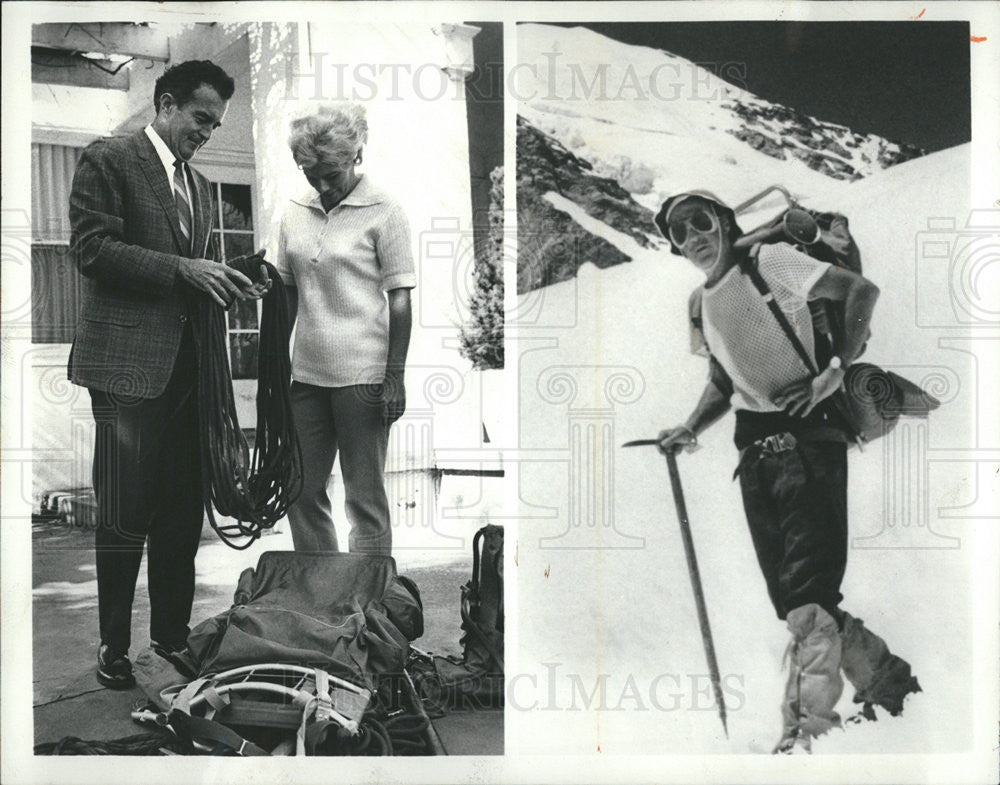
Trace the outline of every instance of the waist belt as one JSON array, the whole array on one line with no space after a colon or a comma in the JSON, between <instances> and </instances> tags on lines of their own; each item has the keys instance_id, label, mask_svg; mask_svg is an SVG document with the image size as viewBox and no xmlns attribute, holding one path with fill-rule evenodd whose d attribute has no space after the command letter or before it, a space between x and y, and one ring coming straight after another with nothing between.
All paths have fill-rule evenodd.
<instances>
[{"instance_id":1,"label":"waist belt","mask_svg":"<svg viewBox=\"0 0 1000 785\"><path fill-rule=\"evenodd\" d=\"M781 432L757 440L741 450L738 462L733 474L733 479L735 480L743 466L749 459L775 455L794 449L798 446L800 439L788 432Z\"/></svg>"},{"instance_id":2,"label":"waist belt","mask_svg":"<svg viewBox=\"0 0 1000 785\"><path fill-rule=\"evenodd\" d=\"M794 435L786 432L775 434L756 441L751 446L758 447L762 453L769 454L776 454L793 449L798 445L798 441Z\"/></svg>"},{"instance_id":3,"label":"waist belt","mask_svg":"<svg viewBox=\"0 0 1000 785\"><path fill-rule=\"evenodd\" d=\"M789 450L796 449L800 444L819 442L848 443L848 438L842 430L831 427L819 427L806 429L796 434L782 432L758 439L742 449L739 454L739 460L733 475L734 480L738 475L740 468L751 455L758 457L776 455Z\"/></svg>"}]
</instances>

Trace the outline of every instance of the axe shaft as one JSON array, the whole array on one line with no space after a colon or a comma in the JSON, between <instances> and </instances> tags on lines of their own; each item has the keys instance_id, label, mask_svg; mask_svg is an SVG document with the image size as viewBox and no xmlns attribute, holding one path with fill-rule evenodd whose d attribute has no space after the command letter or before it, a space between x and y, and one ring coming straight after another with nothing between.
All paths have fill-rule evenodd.
<instances>
[{"instance_id":1,"label":"axe shaft","mask_svg":"<svg viewBox=\"0 0 1000 785\"><path fill-rule=\"evenodd\" d=\"M725 733L728 739L726 708L721 686L721 680L698 566L682 488L674 451L669 450L666 457L677 515L679 521L689 574L695 599L702 638L716 701Z\"/></svg>"}]
</instances>

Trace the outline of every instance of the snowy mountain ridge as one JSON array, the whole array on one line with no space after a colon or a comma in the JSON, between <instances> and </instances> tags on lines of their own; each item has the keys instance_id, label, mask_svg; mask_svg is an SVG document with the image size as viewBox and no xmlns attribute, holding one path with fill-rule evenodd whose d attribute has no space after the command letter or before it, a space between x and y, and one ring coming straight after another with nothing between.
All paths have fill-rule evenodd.
<instances>
[{"instance_id":1,"label":"snowy mountain ridge","mask_svg":"<svg viewBox=\"0 0 1000 785\"><path fill-rule=\"evenodd\" d=\"M856 180L902 162L924 155L926 151L911 145L894 143L874 134L861 135L844 126L819 120L791 108L745 94L721 105L744 121L735 128L728 128L727 132L759 151L781 160L791 155L807 164L810 168L837 179Z\"/></svg>"},{"instance_id":2,"label":"snowy mountain ridge","mask_svg":"<svg viewBox=\"0 0 1000 785\"><path fill-rule=\"evenodd\" d=\"M586 128L555 121L557 117L618 125L655 134L683 138L713 137L725 132L743 145L780 161L797 160L821 174L838 179L855 180L926 153L913 145L895 143L873 134L858 134L845 126L811 117L794 109L761 98L701 66L665 51L620 43L585 28L567 28L529 23L518 27L519 57L518 94L523 97L519 111L530 121L574 150L587 144ZM731 69L716 69L728 76Z\"/></svg>"},{"instance_id":3,"label":"snowy mountain ridge","mask_svg":"<svg viewBox=\"0 0 1000 785\"><path fill-rule=\"evenodd\" d=\"M518 291L522 293L573 277L587 260L602 269L630 260L625 254L557 209L546 196L550 191L574 201L586 214L634 237L641 247L664 248L651 219L667 195L697 188L711 190L733 206L773 184L785 185L796 199L806 202L812 196L833 197L842 187L924 154L922 150L820 120L760 98L688 60L657 49L622 44L587 29L527 24L518 27L519 63L516 88L519 98L517 174L521 244L518 261ZM740 219L747 230L759 222L751 214ZM773 209L778 205L772 200L754 209Z\"/></svg>"},{"instance_id":4,"label":"snowy mountain ridge","mask_svg":"<svg viewBox=\"0 0 1000 785\"><path fill-rule=\"evenodd\" d=\"M574 277L584 259L602 268L630 261L632 257L619 251L602 237L602 232L592 226L588 228L553 206L551 195L587 206L587 213L604 226L631 237L643 248L659 248L663 244L652 221L652 212L635 201L626 189L613 178L598 175L591 164L575 155L563 145L540 131L522 118L518 118L517 135L518 233L518 293L523 293Z\"/></svg>"}]
</instances>

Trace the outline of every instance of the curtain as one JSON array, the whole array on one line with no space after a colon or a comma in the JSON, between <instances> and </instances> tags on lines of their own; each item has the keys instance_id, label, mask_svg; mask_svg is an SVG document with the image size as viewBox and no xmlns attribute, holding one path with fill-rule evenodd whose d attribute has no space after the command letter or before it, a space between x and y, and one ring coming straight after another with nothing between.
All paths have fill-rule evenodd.
<instances>
[{"instance_id":1,"label":"curtain","mask_svg":"<svg viewBox=\"0 0 1000 785\"><path fill-rule=\"evenodd\" d=\"M59 145L33 143L31 147L32 159L31 183L32 187L32 241L69 243L70 227L68 211L70 193L76 164L82 152L82 148Z\"/></svg>"},{"instance_id":2,"label":"curtain","mask_svg":"<svg viewBox=\"0 0 1000 785\"><path fill-rule=\"evenodd\" d=\"M32 303L32 343L67 343L72 341L80 306L80 280L69 251L70 234L69 197L76 165L82 152L82 148L51 144L33 143L31 147L31 216L32 236L31 271Z\"/></svg>"},{"instance_id":3,"label":"curtain","mask_svg":"<svg viewBox=\"0 0 1000 785\"><path fill-rule=\"evenodd\" d=\"M80 276L73 263L68 245L32 244L31 259L32 324L32 343L72 343L80 308Z\"/></svg>"}]
</instances>

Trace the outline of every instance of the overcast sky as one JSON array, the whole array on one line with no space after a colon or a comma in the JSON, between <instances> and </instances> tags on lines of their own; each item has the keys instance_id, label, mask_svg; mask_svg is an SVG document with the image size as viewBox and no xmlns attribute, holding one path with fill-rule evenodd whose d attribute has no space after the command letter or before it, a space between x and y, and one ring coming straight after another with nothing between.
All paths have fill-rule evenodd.
<instances>
[{"instance_id":1,"label":"overcast sky","mask_svg":"<svg viewBox=\"0 0 1000 785\"><path fill-rule=\"evenodd\" d=\"M846 125L858 133L874 133L896 142L906 142L934 151L971 140L969 56L969 28L966 22L901 22L829 23L734 22L696 23L588 23L582 25L621 42L662 49L702 64L746 63L745 87L762 98L796 108L819 119Z\"/></svg>"}]
</instances>

